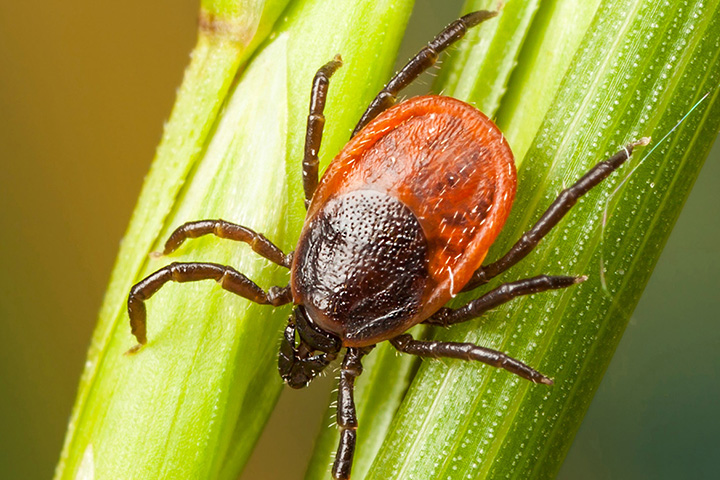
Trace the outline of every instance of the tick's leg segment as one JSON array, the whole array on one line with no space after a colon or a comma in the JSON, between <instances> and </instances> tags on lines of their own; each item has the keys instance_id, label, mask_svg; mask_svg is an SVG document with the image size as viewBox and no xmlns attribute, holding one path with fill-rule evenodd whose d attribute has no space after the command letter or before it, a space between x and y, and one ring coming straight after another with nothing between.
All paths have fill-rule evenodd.
<instances>
[{"instance_id":1,"label":"tick's leg segment","mask_svg":"<svg viewBox=\"0 0 720 480\"><path fill-rule=\"evenodd\" d=\"M442 308L432 316L423 322L429 324L447 326L467 321L480 316L486 312L517 297L545 291L566 288L585 281L588 277L556 276L539 275L535 277L503 284L480 297L457 309L449 308Z\"/></svg>"},{"instance_id":2,"label":"tick's leg segment","mask_svg":"<svg viewBox=\"0 0 720 480\"><path fill-rule=\"evenodd\" d=\"M323 113L325 106L330 77L343 64L340 55L336 55L334 59L319 69L314 78L312 87L309 114L307 119L306 138L303 163L303 184L305 195L305 205L307 209L318 183L318 167L319 163L318 154L320 148L325 120Z\"/></svg>"},{"instance_id":3,"label":"tick's leg segment","mask_svg":"<svg viewBox=\"0 0 720 480\"><path fill-rule=\"evenodd\" d=\"M353 395L355 379L362 373L361 359L365 352L361 349L353 348L348 348L343 361L340 377L337 406L337 423L340 430L340 440L332 471L333 479L338 480L349 480L356 442L356 430L358 425Z\"/></svg>"},{"instance_id":4,"label":"tick's leg segment","mask_svg":"<svg viewBox=\"0 0 720 480\"><path fill-rule=\"evenodd\" d=\"M221 219L211 219L184 223L173 232L165 243L163 255L167 255L178 249L186 239L212 234L220 238L244 242L251 246L254 251L265 258L279 265L289 268L292 261L292 254L286 255L276 246L264 236L246 227L225 221Z\"/></svg>"},{"instance_id":5,"label":"tick's leg segment","mask_svg":"<svg viewBox=\"0 0 720 480\"><path fill-rule=\"evenodd\" d=\"M351 135L354 136L373 119L382 112L395 104L396 100L396 95L424 72L435 64L441 52L464 36L468 29L475 26L484 21L497 15L496 11L477 11L466 15L451 23L430 42L397 73L378 94L364 113Z\"/></svg>"},{"instance_id":6,"label":"tick's leg segment","mask_svg":"<svg viewBox=\"0 0 720 480\"><path fill-rule=\"evenodd\" d=\"M532 228L523 234L519 241L501 258L493 263L479 268L462 291L468 291L488 282L492 278L505 271L517 263L527 255L538 245L542 238L550 232L581 197L605 179L629 158L635 147L647 145L651 139L642 137L640 140L627 145L621 150L608 159L597 164L573 185L564 190L560 194Z\"/></svg>"},{"instance_id":7,"label":"tick's leg segment","mask_svg":"<svg viewBox=\"0 0 720 480\"><path fill-rule=\"evenodd\" d=\"M292 322L292 318L285 330L281 343L278 362L278 366L279 372L284 381L292 388L302 388L308 385L312 379L326 368L337 357L337 352L323 353L315 355L312 354L312 349L302 340L298 346L296 340L296 327Z\"/></svg>"},{"instance_id":8,"label":"tick's leg segment","mask_svg":"<svg viewBox=\"0 0 720 480\"><path fill-rule=\"evenodd\" d=\"M210 279L217 281L222 288L259 304L283 305L292 301L290 287L271 287L267 293L245 276L228 266L211 263L172 263L150 275L132 287L127 302L132 334L137 338L139 345L133 348L131 352L136 350L147 342L146 333L146 311L145 302L163 286L167 281L188 282Z\"/></svg>"},{"instance_id":9,"label":"tick's leg segment","mask_svg":"<svg viewBox=\"0 0 720 480\"><path fill-rule=\"evenodd\" d=\"M419 356L437 358L442 357L478 361L506 370L532 382L552 385L553 381L525 364L500 352L468 343L429 341L422 341L414 340L410 334L404 334L390 340L393 346L402 352Z\"/></svg>"}]
</instances>

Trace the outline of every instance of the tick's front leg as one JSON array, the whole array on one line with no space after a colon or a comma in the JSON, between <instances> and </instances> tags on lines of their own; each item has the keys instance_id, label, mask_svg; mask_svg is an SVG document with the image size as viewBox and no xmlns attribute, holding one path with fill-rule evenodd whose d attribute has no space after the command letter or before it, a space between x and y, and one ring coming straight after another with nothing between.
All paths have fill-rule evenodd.
<instances>
[{"instance_id":1,"label":"tick's front leg","mask_svg":"<svg viewBox=\"0 0 720 480\"><path fill-rule=\"evenodd\" d=\"M361 359L365 351L355 348L348 348L343 361L340 377L337 407L337 423L340 430L340 441L332 471L333 479L338 480L349 480L350 476L356 441L356 432L358 425L353 395L355 379L362 373Z\"/></svg>"},{"instance_id":2,"label":"tick's front leg","mask_svg":"<svg viewBox=\"0 0 720 480\"><path fill-rule=\"evenodd\" d=\"M404 334L390 339L391 344L401 352L423 357L438 358L451 358L469 361L477 361L506 370L532 382L548 385L553 385L553 380L535 370L524 363L501 352L469 343L430 341L418 341L408 334Z\"/></svg>"}]
</instances>

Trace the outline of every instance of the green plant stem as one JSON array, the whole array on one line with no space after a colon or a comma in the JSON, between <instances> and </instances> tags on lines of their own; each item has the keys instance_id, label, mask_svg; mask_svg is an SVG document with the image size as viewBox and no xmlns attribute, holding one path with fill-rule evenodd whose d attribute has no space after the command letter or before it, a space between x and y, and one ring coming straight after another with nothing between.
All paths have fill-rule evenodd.
<instances>
[{"instance_id":1,"label":"green plant stem","mask_svg":"<svg viewBox=\"0 0 720 480\"><path fill-rule=\"evenodd\" d=\"M503 372L458 362L424 362L409 391L381 450L366 478L554 478L694 180L720 127L716 89L720 75L716 43L720 25L718 2L661 5L647 1L613 2L602 2L573 56L566 70L556 67L562 78L547 83L559 85L551 102L532 84L529 91L508 90L508 109L515 113L521 103L532 104L534 89L538 105L548 108L517 119L518 123L502 101L497 117L510 141L529 145L519 176L519 193L513 214L491 254L491 259L508 248L562 189L598 161L625 143L649 134L659 141L707 90L715 93L633 175L610 202L612 215L603 233L600 228L605 200L631 168L626 168L586 197L532 255L496 282L544 273L590 275L589 281L574 289L515 300L479 321L434 334L438 339L473 342L508 352L555 378L556 386L549 388L531 385ZM572 17L557 19L539 12L529 38L543 37L550 26L573 21ZM542 48L531 44L518 57L539 65ZM515 89L536 76L522 69L509 83ZM608 278L608 292L602 289L601 276Z\"/></svg>"},{"instance_id":2,"label":"green plant stem","mask_svg":"<svg viewBox=\"0 0 720 480\"><path fill-rule=\"evenodd\" d=\"M298 222L286 222L288 186L285 165L294 172L289 185L299 184L299 169L311 81L316 69L337 53L343 53L346 67L332 81L327 123L338 129L329 131L320 156L326 164L350 132L361 108L389 73L412 2L298 0L286 7L287 1L203 1L198 41L170 119L121 248L91 347L55 478L236 478L270 413L282 385L276 373L277 343L288 310L258 306L225 293L210 282L166 286L148 302L148 344L133 356L122 355L133 343L124 306L131 284L171 261L210 261L234 265L263 287L287 282L286 273L255 257L247 246L206 238L186 243L172 258L149 258L174 228L187 220L222 217L248 226L287 246L297 235ZM290 208L296 218L303 205L300 196ZM353 108L339 108L344 98L359 100ZM268 37L250 64L244 65L254 49ZM282 23L273 26L282 12Z\"/></svg>"},{"instance_id":3,"label":"green plant stem","mask_svg":"<svg viewBox=\"0 0 720 480\"><path fill-rule=\"evenodd\" d=\"M238 41L232 29L200 28L197 41L171 116L168 123L127 232L124 238L101 310L88 355L88 359L81 381L78 396L69 424L64 447L55 474L56 478L70 478L79 470L90 440L87 425L95 422L94 418L88 418L89 402L108 349L111 338L121 315L123 300L132 281L136 279L159 232L189 171L201 155L208 135L226 96L233 78L243 59L248 57L247 45ZM206 19L212 17L214 24L236 25L238 30L253 28L233 15L221 16L212 2L206 2L201 16ZM275 20L266 18L269 24ZM256 13L253 18L260 20Z\"/></svg>"},{"instance_id":4,"label":"green plant stem","mask_svg":"<svg viewBox=\"0 0 720 480\"><path fill-rule=\"evenodd\" d=\"M509 222L488 257L497 258L534 222L562 188L576 180L595 163L641 136L652 136L657 143L706 91L713 94L631 176L613 197L609 196L644 154L641 150L625 168L584 198L528 258L488 286L540 274L589 274L588 282L568 290L517 299L477 321L432 333L431 338L475 343L508 352L556 379L555 387L535 386L502 371L458 361L424 361L406 394L376 395L385 412L398 412L389 428L363 432L362 426L374 420L360 411L359 435L383 435L385 439L380 449L359 449L354 478L380 479L553 478L558 470L689 191L720 128L720 103L717 99L720 70L716 43L720 33L718 1L663 4L637 0L582 2L507 2L496 27L482 25L446 62L447 72L441 75L435 88L487 109L486 113L495 116L517 156L520 168L518 197ZM360 388L376 392L389 391L394 380L370 373L371 380ZM331 444L321 440L312 465L329 463ZM372 370L391 371L398 361L388 356L372 364ZM600 228L606 201L611 214L605 229ZM472 1L464 10L487 7L488 2ZM457 300L457 304L480 295L474 293ZM323 477L309 474L305 480Z\"/></svg>"}]
</instances>

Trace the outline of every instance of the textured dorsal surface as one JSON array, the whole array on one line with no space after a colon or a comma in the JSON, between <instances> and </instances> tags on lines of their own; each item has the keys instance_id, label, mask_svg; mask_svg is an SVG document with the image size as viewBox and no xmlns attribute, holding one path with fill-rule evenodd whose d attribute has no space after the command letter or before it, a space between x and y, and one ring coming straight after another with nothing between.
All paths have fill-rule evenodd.
<instances>
[{"instance_id":1,"label":"textured dorsal surface","mask_svg":"<svg viewBox=\"0 0 720 480\"><path fill-rule=\"evenodd\" d=\"M449 97L427 96L413 98L390 109L374 120L349 142L327 169L313 197L298 245L291 275L295 303L306 305L310 315L321 327L337 334L347 346L369 345L392 337L427 318L459 292L482 262L489 248L505 222L515 196L516 176L512 154L501 133L491 121L474 107ZM335 253L338 243L322 238L327 235L352 242Z\"/></svg>"},{"instance_id":2,"label":"textured dorsal surface","mask_svg":"<svg viewBox=\"0 0 720 480\"><path fill-rule=\"evenodd\" d=\"M427 279L428 253L426 239L417 219L411 211L396 198L370 190L359 190L332 198L314 218L306 236L296 252L298 259L305 267L297 273L296 285L302 296L309 315L327 329L349 340L359 341L372 337L379 331L393 330L418 313Z\"/></svg>"}]
</instances>

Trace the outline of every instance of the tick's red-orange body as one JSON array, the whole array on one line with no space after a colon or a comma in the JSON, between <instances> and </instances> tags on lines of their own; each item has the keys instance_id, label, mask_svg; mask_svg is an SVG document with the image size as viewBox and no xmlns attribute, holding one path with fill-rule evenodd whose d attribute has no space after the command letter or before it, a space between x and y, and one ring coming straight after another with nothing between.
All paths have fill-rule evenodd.
<instances>
[{"instance_id":1,"label":"tick's red-orange body","mask_svg":"<svg viewBox=\"0 0 720 480\"><path fill-rule=\"evenodd\" d=\"M394 337L433 314L464 287L481 264L510 212L516 189L516 176L512 153L501 132L485 115L466 103L444 96L424 96L411 99L388 110L376 118L348 143L329 166L312 198L291 271L294 302L305 306L320 327L340 337L345 346L360 347L374 344ZM313 239L313 231L328 221L331 212L337 223L338 209L357 213L362 203L373 215L363 212L355 222L364 222L365 230L389 230L398 219L406 221L405 232L419 226L416 242L403 248L410 260L394 262L378 274L377 257L377 252L345 252L368 240L377 246L383 242L378 238L347 238L338 240L323 230L321 238ZM324 270L302 281L308 270L339 269L337 257L352 257L353 264L341 269L344 275L328 275ZM373 315L361 309L344 308L337 304L353 302L355 297L376 299L369 308ZM378 208L390 200L407 208L386 218ZM397 289L397 276L408 277L408 263L412 264L416 278L412 285ZM329 258L324 262L316 256L308 262L308 248ZM366 283L372 276L376 295L368 295ZM386 316L384 311L400 309L404 315ZM393 301L377 302L384 295L391 297ZM346 238L354 233L349 228ZM368 260L367 269L361 260Z\"/></svg>"},{"instance_id":2,"label":"tick's red-orange body","mask_svg":"<svg viewBox=\"0 0 720 480\"><path fill-rule=\"evenodd\" d=\"M536 383L551 385L552 380L523 363L497 351L467 343L416 340L404 332L417 323L445 326L467 321L518 296L567 287L585 281L585 277L541 275L504 284L457 309L442 306L457 293L477 288L523 259L562 218L577 200L628 159L634 146L647 143L646 139L629 145L596 166L557 198L531 229L499 260L482 266L484 258L508 217L516 191L516 174L512 153L501 132L486 116L465 102L442 96L420 96L394 106L397 93L437 60L437 54L462 37L466 30L498 13L481 11L468 14L448 26L387 83L360 119L351 139L318 182L318 156L324 124L323 113L330 77L341 64L339 56L318 70L313 83L303 163L303 183L308 211L295 251L286 255L265 237L245 227L220 220L203 220L184 224L175 230L165 244L164 255L170 254L187 239L209 234L248 243L256 253L290 270L290 284L265 291L233 267L211 263L172 263L134 285L127 300L132 332L140 343L128 353L134 353L147 342L145 301L168 281L216 280L224 289L260 304L295 304L281 342L278 365L281 377L292 388L303 388L345 348L338 392L337 422L342 434L333 469L334 479L349 480L356 437L357 420L352 392L355 378L362 372L361 358L378 343L387 339L401 352L426 357L443 357L479 361L504 369Z\"/></svg>"}]
</instances>

